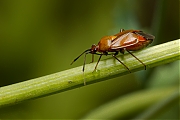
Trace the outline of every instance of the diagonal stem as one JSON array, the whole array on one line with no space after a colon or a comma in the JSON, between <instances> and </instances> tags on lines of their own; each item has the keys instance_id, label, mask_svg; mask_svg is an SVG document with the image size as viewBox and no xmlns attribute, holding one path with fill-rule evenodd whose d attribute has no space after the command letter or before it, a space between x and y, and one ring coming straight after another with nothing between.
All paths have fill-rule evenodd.
<instances>
[{"instance_id":1,"label":"diagonal stem","mask_svg":"<svg viewBox=\"0 0 180 120\"><path fill-rule=\"evenodd\" d=\"M121 65L114 64L113 59L107 59L102 62L102 64L99 64L98 69L99 67L99 72L94 72L92 73L95 63L90 64L86 65L86 69L85 74L83 78L82 71L82 66L63 71L49 75L33 79L18 83L2 87L0 87L0 107L8 105L16 104L20 102L22 102L26 100L38 98L65 91L80 87L80 86L84 86L83 81L84 83L84 77L86 78L87 83L92 84L97 82L104 81L108 79L121 76L127 74L127 70L123 69L122 70L123 66ZM147 67L150 68L158 66L172 62L180 59L180 47L179 42L180 44L180 39L176 40L165 43L151 47L148 48L141 51L134 52L133 54L146 63ZM130 71L133 72L138 71L144 69L141 64L140 66L137 61L133 60L131 55L130 54L126 54L125 53L124 58L126 61L128 68L132 70Z\"/></svg>"}]
</instances>

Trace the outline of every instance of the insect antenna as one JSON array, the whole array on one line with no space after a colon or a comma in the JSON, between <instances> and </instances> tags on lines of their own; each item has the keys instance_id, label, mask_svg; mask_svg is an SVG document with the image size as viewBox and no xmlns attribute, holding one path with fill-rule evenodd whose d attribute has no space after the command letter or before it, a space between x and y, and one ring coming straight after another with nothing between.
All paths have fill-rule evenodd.
<instances>
[{"instance_id":1,"label":"insect antenna","mask_svg":"<svg viewBox=\"0 0 180 120\"><path fill-rule=\"evenodd\" d=\"M71 65L81 56L85 53L90 53L90 50L92 49L88 49L86 50L82 53L76 58L74 59L70 65Z\"/></svg>"},{"instance_id":2,"label":"insect antenna","mask_svg":"<svg viewBox=\"0 0 180 120\"><path fill-rule=\"evenodd\" d=\"M83 77L84 75L84 73L86 61L86 55L89 53L91 53L91 49L88 49L86 50L82 53L76 58L75 58L71 64L69 65L71 65L80 57L84 54L85 54L84 58L84 62L82 72L83 70ZM86 81L84 77L84 86L85 84L86 86Z\"/></svg>"}]
</instances>

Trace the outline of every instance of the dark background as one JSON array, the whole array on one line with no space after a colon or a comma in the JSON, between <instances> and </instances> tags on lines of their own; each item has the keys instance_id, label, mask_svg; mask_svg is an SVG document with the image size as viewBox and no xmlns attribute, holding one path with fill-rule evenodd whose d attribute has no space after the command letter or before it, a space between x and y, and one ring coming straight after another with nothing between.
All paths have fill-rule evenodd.
<instances>
[{"instance_id":1,"label":"dark background","mask_svg":"<svg viewBox=\"0 0 180 120\"><path fill-rule=\"evenodd\" d=\"M97 44L101 37L118 33L121 28L128 29L136 29L141 30L147 33L152 34L156 37L152 45L163 43L179 38L179 0L172 0L104 0L106 1L98 0L14 0L1 0L0 3L0 87L4 86L61 71L75 67L83 64L83 58L79 59L73 66L69 66L73 59L86 49L90 48L92 44ZM150 69L146 71L142 71L132 74L127 75L102 82L61 93L38 99L24 102L20 104L0 109L0 118L18 118L22 119L29 118L80 118L99 106L117 98L139 90L157 87L169 87L178 84L179 72L179 62L173 62L173 63ZM160 118L173 117L177 117L177 108L164 116L160 116ZM89 62L92 57L88 57Z\"/></svg>"}]
</instances>

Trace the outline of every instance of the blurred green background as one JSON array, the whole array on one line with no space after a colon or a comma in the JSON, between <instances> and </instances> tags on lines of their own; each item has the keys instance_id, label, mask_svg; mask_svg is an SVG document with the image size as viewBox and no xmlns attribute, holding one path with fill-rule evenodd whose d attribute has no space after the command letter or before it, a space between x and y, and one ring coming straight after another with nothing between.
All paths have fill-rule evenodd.
<instances>
[{"instance_id":1,"label":"blurred green background","mask_svg":"<svg viewBox=\"0 0 180 120\"><path fill-rule=\"evenodd\" d=\"M104 0L48 0L1 0L0 3L0 87L19 82L65 70L74 67L82 65L84 59L80 58L72 67L70 64L74 58L86 49L90 48L92 44L97 44L101 37L118 33L120 28L129 29L138 29L150 34L152 34L156 37L153 45L170 41L179 38L179 0ZM100 106L118 98L137 91L142 91L146 89L158 88L179 85L179 61L173 63L161 66L144 71L130 74L110 80L86 86L65 92L37 99L24 102L20 104L2 108L0 110L0 118L8 118L13 119L17 118L22 119L49 118L53 119L57 118L61 119L70 118L79 119ZM162 114L159 118L178 118L178 106L171 107L171 112ZM130 115L124 118L130 118L137 115ZM89 54L88 61L91 61L91 56ZM101 59L107 58L106 56Z\"/></svg>"}]
</instances>

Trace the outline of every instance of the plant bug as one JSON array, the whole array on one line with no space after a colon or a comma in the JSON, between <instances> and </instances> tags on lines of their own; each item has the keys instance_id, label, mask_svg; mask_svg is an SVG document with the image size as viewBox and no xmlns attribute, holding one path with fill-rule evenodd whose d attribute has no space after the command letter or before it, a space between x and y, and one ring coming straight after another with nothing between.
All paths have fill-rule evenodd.
<instances>
[{"instance_id":1,"label":"plant bug","mask_svg":"<svg viewBox=\"0 0 180 120\"><path fill-rule=\"evenodd\" d=\"M134 55L129 51L136 51L144 48L148 46L152 42L155 37L153 35L147 34L139 30L128 30L120 29L120 32L114 35L110 36L106 36L102 38L101 39L98 44L98 45L93 44L90 49L85 50L84 52L80 54L77 58L75 58L71 64L72 65L78 58L84 54L85 54L84 59L83 70L82 68L83 73L84 73L86 61L86 55L90 53L91 55L92 53L92 63L94 60L94 54L99 55L101 56L99 58L94 69L94 71L95 71L102 56L103 55L111 55L117 60L131 73L130 69L122 62L115 56L119 53L117 52L124 54L125 50L126 51L130 54L136 59L144 66L144 67L146 71L146 65ZM112 54L109 54L109 52L112 52Z\"/></svg>"}]
</instances>

